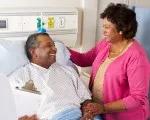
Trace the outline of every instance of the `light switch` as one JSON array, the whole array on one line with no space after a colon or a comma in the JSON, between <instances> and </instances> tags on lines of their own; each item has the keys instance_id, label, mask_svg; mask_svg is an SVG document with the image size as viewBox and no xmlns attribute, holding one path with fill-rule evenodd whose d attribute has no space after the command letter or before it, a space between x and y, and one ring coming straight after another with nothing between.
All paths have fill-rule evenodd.
<instances>
[{"instance_id":1,"label":"light switch","mask_svg":"<svg viewBox=\"0 0 150 120\"><path fill-rule=\"evenodd\" d=\"M65 17L59 17L59 26L60 28L64 28L65 26Z\"/></svg>"}]
</instances>

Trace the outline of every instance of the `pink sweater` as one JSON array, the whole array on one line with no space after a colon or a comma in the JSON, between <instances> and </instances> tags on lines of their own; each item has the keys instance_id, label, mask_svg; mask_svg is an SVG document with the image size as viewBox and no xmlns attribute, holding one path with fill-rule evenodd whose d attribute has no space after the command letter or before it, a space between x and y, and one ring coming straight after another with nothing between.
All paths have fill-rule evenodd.
<instances>
[{"instance_id":1,"label":"pink sweater","mask_svg":"<svg viewBox=\"0 0 150 120\"><path fill-rule=\"evenodd\" d=\"M139 45L137 41L134 41L132 45L127 49L127 51L113 61L108 67L104 76L104 83L103 90L104 98L104 103L107 103L118 100L122 100L122 101L126 108L126 110L122 112L113 113L107 114L105 114L105 120L145 120L147 119L149 110L148 95L150 75L150 65L143 48ZM90 66L92 66L92 70L90 83L89 85L90 89L92 88L94 79L100 65L108 56L111 43L104 39L97 44L96 47L85 53L79 53L75 51L71 50L70 49L71 55L71 60L76 64L83 67Z\"/></svg>"}]
</instances>

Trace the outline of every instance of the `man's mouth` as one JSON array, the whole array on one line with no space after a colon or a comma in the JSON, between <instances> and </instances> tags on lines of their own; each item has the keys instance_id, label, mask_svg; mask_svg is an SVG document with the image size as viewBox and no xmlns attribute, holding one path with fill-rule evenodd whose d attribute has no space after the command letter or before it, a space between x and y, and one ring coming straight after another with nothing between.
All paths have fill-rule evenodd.
<instances>
[{"instance_id":1,"label":"man's mouth","mask_svg":"<svg viewBox=\"0 0 150 120\"><path fill-rule=\"evenodd\" d=\"M51 52L50 56L56 56L56 54L52 53Z\"/></svg>"}]
</instances>

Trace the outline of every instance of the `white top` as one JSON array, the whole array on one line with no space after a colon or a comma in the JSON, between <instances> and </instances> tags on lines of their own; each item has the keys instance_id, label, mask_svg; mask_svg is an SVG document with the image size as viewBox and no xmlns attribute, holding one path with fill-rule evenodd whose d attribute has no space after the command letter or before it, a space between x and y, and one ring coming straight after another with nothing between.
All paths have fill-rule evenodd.
<instances>
[{"instance_id":1,"label":"white top","mask_svg":"<svg viewBox=\"0 0 150 120\"><path fill-rule=\"evenodd\" d=\"M33 80L36 88L37 88L37 90L41 92L43 96L43 99L38 111L37 112L37 113L41 120L42 119L47 119L47 118L51 119L57 113L67 109L67 108L74 107L80 107L80 103L81 103L87 99L90 99L91 97L90 93L83 83L82 80L79 79L79 77L75 71L71 67L67 66L62 66L56 63L55 63L48 68L50 69L46 69L42 67L32 63L31 64L27 64L26 66L21 68L15 72L10 76L11 80L10 82L11 82L12 87L16 87L16 86L20 87L24 86L25 82L27 82L29 80Z\"/></svg>"}]
</instances>

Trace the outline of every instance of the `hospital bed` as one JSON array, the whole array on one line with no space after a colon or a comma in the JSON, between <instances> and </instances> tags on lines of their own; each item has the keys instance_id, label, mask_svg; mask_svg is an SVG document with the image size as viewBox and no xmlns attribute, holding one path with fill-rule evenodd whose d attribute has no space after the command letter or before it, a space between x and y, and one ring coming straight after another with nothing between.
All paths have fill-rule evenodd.
<instances>
[{"instance_id":1,"label":"hospital bed","mask_svg":"<svg viewBox=\"0 0 150 120\"><path fill-rule=\"evenodd\" d=\"M20 67L25 65L29 62L25 54L24 46L27 38L30 33L41 32L40 29L45 29L50 35L53 39L55 43L57 49L56 60L59 64L68 65L72 65L70 66L75 67L71 61L69 59L70 55L68 51L64 46L64 44L70 47L78 49L78 46L80 46L81 38L80 32L81 28L80 26L81 18L79 10L78 10L74 8L66 8L68 9L63 8L55 9L48 8L22 9L24 8L16 9L12 8L14 9L0 9L0 62L1 66L0 69L0 73L6 76L7 77L9 77L9 75ZM42 100L42 95L20 90L14 88L12 92L14 96L15 106L16 111L17 117L21 116L25 114L31 114L36 113L40 104ZM10 112L1 112L4 116L8 116L8 114L13 114ZM37 21L37 18L41 20L41 22ZM4 95L6 98L7 100L7 95ZM45 26L42 26L44 22ZM6 103L7 101L2 101ZM9 119L4 119L7 120L11 120ZM12 99L9 100L13 101Z\"/></svg>"}]
</instances>

